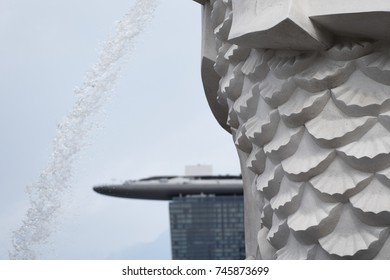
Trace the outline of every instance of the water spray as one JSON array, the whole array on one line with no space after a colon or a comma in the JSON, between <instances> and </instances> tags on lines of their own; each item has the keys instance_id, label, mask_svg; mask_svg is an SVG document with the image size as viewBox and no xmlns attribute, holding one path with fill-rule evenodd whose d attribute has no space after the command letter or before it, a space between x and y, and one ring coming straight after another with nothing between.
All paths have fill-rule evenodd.
<instances>
[{"instance_id":1,"label":"water spray","mask_svg":"<svg viewBox=\"0 0 390 280\"><path fill-rule=\"evenodd\" d=\"M38 257L34 247L47 241L53 230L53 225L57 220L63 206L63 196L70 188L70 182L74 164L77 157L86 145L86 141L96 124L96 116L102 109L106 105L121 69L134 49L137 37L144 29L151 20L157 5L158 0L137 0L128 13L117 23L115 33L105 44L96 64L87 72L84 82L75 92L77 99L72 110L58 126L57 133L52 144L52 154L47 167L42 172L36 182L27 187L30 202L30 206L20 227L12 233L12 239L13 248L9 253L10 259L34 259Z\"/></svg>"}]
</instances>

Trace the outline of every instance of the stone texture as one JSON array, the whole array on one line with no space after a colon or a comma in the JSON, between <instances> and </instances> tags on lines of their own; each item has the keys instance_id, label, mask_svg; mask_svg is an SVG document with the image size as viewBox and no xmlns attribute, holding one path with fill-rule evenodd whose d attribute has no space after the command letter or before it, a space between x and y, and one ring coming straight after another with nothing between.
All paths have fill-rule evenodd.
<instances>
[{"instance_id":1,"label":"stone texture","mask_svg":"<svg viewBox=\"0 0 390 280\"><path fill-rule=\"evenodd\" d=\"M389 49L390 7L390 1L280 0L210 0L203 4L203 59L208 61L202 67L202 75L207 97L220 104L211 106L218 121L231 133L239 154L244 182L246 242L247 257L262 259L390 259L390 251L390 66Z\"/></svg>"}]
</instances>

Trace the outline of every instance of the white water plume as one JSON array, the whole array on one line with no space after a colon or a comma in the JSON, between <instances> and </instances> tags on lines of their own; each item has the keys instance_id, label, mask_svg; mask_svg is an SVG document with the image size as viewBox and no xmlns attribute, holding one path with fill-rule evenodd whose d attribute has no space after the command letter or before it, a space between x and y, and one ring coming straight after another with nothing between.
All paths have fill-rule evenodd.
<instances>
[{"instance_id":1,"label":"white water plume","mask_svg":"<svg viewBox=\"0 0 390 280\"><path fill-rule=\"evenodd\" d=\"M92 130L96 125L96 115L106 103L121 68L134 47L135 39L152 19L158 0L137 0L128 13L117 24L115 33L106 43L97 62L87 73L83 85L75 90L77 100L72 110L58 126L57 135L53 141L52 154L47 167L40 175L36 182L27 187L30 201L30 206L20 228L14 231L12 237L13 248L9 253L10 259L34 259L38 257L33 247L45 243L52 232L55 223L63 206L63 196L69 187L73 167L76 157L85 146L87 138Z\"/></svg>"}]
</instances>

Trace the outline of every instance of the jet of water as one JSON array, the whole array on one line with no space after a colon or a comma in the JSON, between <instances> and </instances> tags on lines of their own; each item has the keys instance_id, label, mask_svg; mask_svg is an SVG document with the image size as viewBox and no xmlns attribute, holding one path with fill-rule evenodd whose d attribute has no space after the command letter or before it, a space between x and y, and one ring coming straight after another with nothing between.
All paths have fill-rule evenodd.
<instances>
[{"instance_id":1,"label":"jet of water","mask_svg":"<svg viewBox=\"0 0 390 280\"><path fill-rule=\"evenodd\" d=\"M56 137L53 141L52 154L47 167L40 175L36 182L27 187L30 201L30 206L20 227L12 233L12 241L13 247L9 254L10 259L36 259L37 257L34 247L47 241L53 229L55 223L63 206L62 198L69 187L74 163L77 156L86 144L87 137L91 134L91 130L96 126L96 116L107 102L118 75L128 56L134 49L136 37L140 34L151 20L157 5L157 0L137 0L128 13L117 24L115 33L106 43L96 64L87 72L85 80L81 87L75 90L77 100L72 110L58 126Z\"/></svg>"}]
</instances>

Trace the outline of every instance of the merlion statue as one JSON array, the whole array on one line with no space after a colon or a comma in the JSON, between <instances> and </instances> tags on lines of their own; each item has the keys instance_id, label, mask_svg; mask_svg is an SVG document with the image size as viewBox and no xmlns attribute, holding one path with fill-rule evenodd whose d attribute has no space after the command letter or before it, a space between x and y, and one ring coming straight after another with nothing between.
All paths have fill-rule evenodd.
<instances>
[{"instance_id":1,"label":"merlion statue","mask_svg":"<svg viewBox=\"0 0 390 280\"><path fill-rule=\"evenodd\" d=\"M247 258L262 259L390 259L390 1L382 0L196 0L202 4L203 20L202 77L207 98L215 117L224 128L231 133L239 155L244 182L245 217Z\"/></svg>"}]
</instances>

